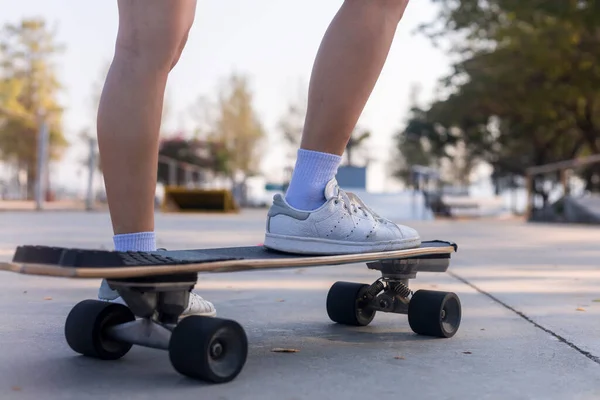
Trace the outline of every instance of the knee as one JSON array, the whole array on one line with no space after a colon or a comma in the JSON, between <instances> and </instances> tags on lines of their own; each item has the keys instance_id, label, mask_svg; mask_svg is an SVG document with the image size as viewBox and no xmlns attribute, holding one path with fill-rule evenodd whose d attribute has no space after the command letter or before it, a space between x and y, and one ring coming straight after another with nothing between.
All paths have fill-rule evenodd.
<instances>
[{"instance_id":1,"label":"knee","mask_svg":"<svg viewBox=\"0 0 600 400\"><path fill-rule=\"evenodd\" d=\"M383 0L381 2L386 11L386 13L398 23L399 23L402 18L410 0Z\"/></svg>"},{"instance_id":2,"label":"knee","mask_svg":"<svg viewBox=\"0 0 600 400\"><path fill-rule=\"evenodd\" d=\"M171 62L169 68L169 70L173 69L179 60L187 42L191 26L187 28L187 29L180 39L179 38L179 43L177 47L176 47L172 57L170 58Z\"/></svg>"},{"instance_id":3,"label":"knee","mask_svg":"<svg viewBox=\"0 0 600 400\"><path fill-rule=\"evenodd\" d=\"M391 22L399 23L403 16L410 0L380 0L364 2L363 0L345 0L345 4L350 5L357 5L360 7L367 7L369 11L382 17Z\"/></svg>"},{"instance_id":4,"label":"knee","mask_svg":"<svg viewBox=\"0 0 600 400\"><path fill-rule=\"evenodd\" d=\"M179 21L175 21L162 25L153 25L145 24L133 27L126 26L120 28L117 36L116 49L116 56L127 58L127 61L150 69L170 71L177 63L187 42L188 37L192 24L192 20L188 24L184 24Z\"/></svg>"}]
</instances>

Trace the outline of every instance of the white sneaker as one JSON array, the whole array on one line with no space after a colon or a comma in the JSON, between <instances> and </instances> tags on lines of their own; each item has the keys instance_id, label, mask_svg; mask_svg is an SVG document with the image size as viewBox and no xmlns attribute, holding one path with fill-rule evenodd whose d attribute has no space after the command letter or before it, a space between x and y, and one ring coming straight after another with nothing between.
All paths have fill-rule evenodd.
<instances>
[{"instance_id":1,"label":"white sneaker","mask_svg":"<svg viewBox=\"0 0 600 400\"><path fill-rule=\"evenodd\" d=\"M421 240L417 231L409 227L395 224L379 216L365 205L355 194L346 192L339 188L336 180L332 179L327 185L324 192L326 203L316 210L308 212L296 209L289 205L281 194L275 195L273 203L268 213L264 246L279 251L292 253L318 255L349 254L407 249L419 247Z\"/></svg>"},{"instance_id":2,"label":"white sneaker","mask_svg":"<svg viewBox=\"0 0 600 400\"><path fill-rule=\"evenodd\" d=\"M217 315L215 306L211 302L204 299L199 295L193 292L190 292L188 306L183 312L180 317L181 318L192 315L211 317L215 317Z\"/></svg>"}]
</instances>

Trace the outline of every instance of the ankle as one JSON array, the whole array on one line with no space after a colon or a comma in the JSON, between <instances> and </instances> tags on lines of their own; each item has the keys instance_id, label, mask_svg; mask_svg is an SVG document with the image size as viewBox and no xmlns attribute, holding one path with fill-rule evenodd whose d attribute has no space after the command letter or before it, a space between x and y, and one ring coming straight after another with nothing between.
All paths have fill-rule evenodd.
<instances>
[{"instance_id":1,"label":"ankle","mask_svg":"<svg viewBox=\"0 0 600 400\"><path fill-rule=\"evenodd\" d=\"M113 237L115 251L156 251L156 241L154 232L137 232L139 233L118 234Z\"/></svg>"},{"instance_id":2,"label":"ankle","mask_svg":"<svg viewBox=\"0 0 600 400\"><path fill-rule=\"evenodd\" d=\"M286 194L286 201L293 207L301 210L310 211L318 208L326 201L324 193L325 188L328 182L335 177L339 165L341 161L341 157L337 155L309 150L299 149L296 164L290 184Z\"/></svg>"}]
</instances>

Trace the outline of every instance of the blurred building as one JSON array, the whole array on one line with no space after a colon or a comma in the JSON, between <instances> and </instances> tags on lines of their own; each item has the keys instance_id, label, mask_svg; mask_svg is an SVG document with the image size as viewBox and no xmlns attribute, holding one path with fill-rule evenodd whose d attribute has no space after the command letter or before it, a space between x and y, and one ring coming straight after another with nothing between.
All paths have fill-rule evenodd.
<instances>
[{"instance_id":1,"label":"blurred building","mask_svg":"<svg viewBox=\"0 0 600 400\"><path fill-rule=\"evenodd\" d=\"M340 186L345 189L362 190L367 190L367 167L344 166L340 166L337 173L336 178Z\"/></svg>"},{"instance_id":2,"label":"blurred building","mask_svg":"<svg viewBox=\"0 0 600 400\"><path fill-rule=\"evenodd\" d=\"M20 199L26 196L26 191L27 179L25 171L21 171L12 164L10 163L0 161L0 200L11 200Z\"/></svg>"}]
</instances>

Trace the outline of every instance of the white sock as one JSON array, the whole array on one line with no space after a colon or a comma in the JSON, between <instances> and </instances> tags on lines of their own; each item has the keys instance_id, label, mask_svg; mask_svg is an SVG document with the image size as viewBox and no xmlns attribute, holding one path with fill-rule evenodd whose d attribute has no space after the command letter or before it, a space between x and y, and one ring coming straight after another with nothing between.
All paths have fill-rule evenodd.
<instances>
[{"instance_id":1,"label":"white sock","mask_svg":"<svg viewBox=\"0 0 600 400\"><path fill-rule=\"evenodd\" d=\"M114 246L116 251L156 251L156 241L154 232L140 232L138 233L120 234L113 237Z\"/></svg>"},{"instance_id":2,"label":"white sock","mask_svg":"<svg viewBox=\"0 0 600 400\"><path fill-rule=\"evenodd\" d=\"M293 207L300 210L311 211L317 209L325 203L324 191L328 182L336 176L342 157L337 155L307 150L303 149L298 149L298 156L290 185L286 193L286 201Z\"/></svg>"},{"instance_id":3,"label":"white sock","mask_svg":"<svg viewBox=\"0 0 600 400\"><path fill-rule=\"evenodd\" d=\"M154 232L141 232L139 233L121 234L113 236L115 251L156 251L156 241ZM105 280L102 280L98 295L99 299L106 300L115 300L119 295L117 291L111 289Z\"/></svg>"}]
</instances>

